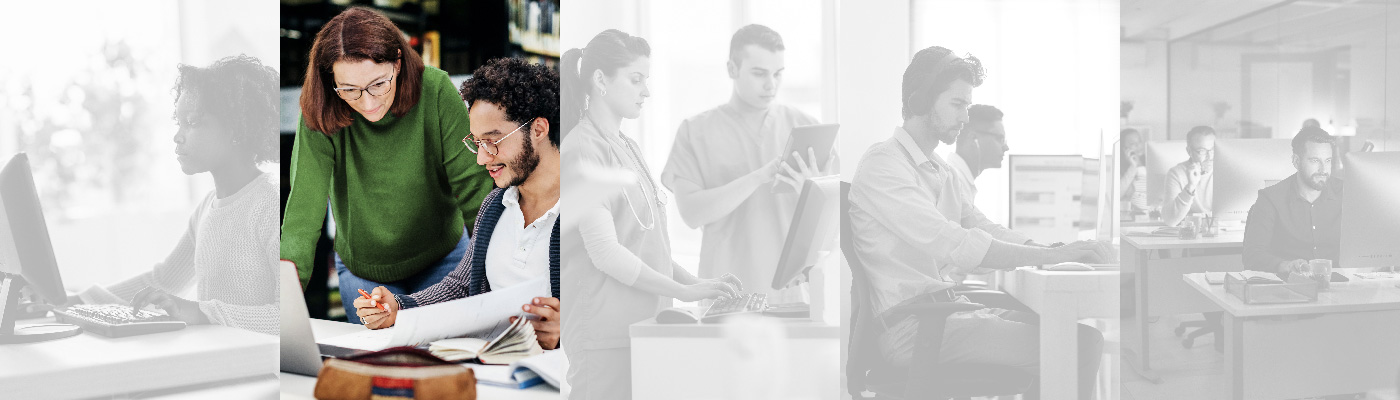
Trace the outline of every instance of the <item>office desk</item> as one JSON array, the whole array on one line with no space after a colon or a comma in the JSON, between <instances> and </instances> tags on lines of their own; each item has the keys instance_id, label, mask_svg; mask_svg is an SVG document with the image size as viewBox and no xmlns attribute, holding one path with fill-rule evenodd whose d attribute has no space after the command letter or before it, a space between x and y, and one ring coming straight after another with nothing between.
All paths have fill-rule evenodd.
<instances>
[{"instance_id":1,"label":"office desk","mask_svg":"<svg viewBox=\"0 0 1400 400\"><path fill-rule=\"evenodd\" d=\"M1077 321L1087 318L1119 318L1118 304L1120 279L1118 271L1080 271L1066 272L1046 271L1028 267L1004 273L1003 289L1039 315L1041 399L1077 399L1078 332Z\"/></svg>"},{"instance_id":2,"label":"office desk","mask_svg":"<svg viewBox=\"0 0 1400 400\"><path fill-rule=\"evenodd\" d=\"M1240 271L1244 268L1239 254L1173 258L1153 257L1160 250L1224 249L1239 249L1243 247L1243 228L1220 232L1217 237L1183 240L1175 237L1139 236L1134 234L1151 233L1155 227L1123 228L1121 259L1123 286L1133 288L1133 322L1131 332L1125 331L1125 359L1138 374L1151 381L1161 383L1160 379L1151 368L1149 345L1150 341L1148 322L1151 318L1159 316L1220 311L1217 306L1199 297L1179 276L1187 273ZM1129 352L1136 353L1137 357L1127 356Z\"/></svg>"},{"instance_id":3,"label":"office desk","mask_svg":"<svg viewBox=\"0 0 1400 400\"><path fill-rule=\"evenodd\" d=\"M537 400L558 400L561 396L557 389L547 384L540 384L524 390L506 388L482 384L477 384L477 390L478 398L483 400L502 399ZM316 377L283 372L279 374L282 399L313 399ZM363 331L365 328L359 325L349 323L316 319L310 319L313 336L317 338L318 342L322 339Z\"/></svg>"},{"instance_id":4,"label":"office desk","mask_svg":"<svg viewBox=\"0 0 1400 400\"><path fill-rule=\"evenodd\" d=\"M195 325L176 331L116 338L110 338L86 332L74 337L35 343L0 345L0 396L7 398L79 398L129 395L145 397L175 391L196 390L246 378L273 375L278 358L278 337L219 325ZM19 321L19 325L53 323L52 316L38 319Z\"/></svg>"},{"instance_id":5,"label":"office desk","mask_svg":"<svg viewBox=\"0 0 1400 400\"><path fill-rule=\"evenodd\" d=\"M1200 273L1186 275L1184 279L1194 290L1225 310L1225 399L1296 398L1362 392L1395 386L1395 371L1400 368L1400 288L1396 287L1400 279L1362 280L1353 275L1355 269L1337 269L1352 280L1344 283L1333 282L1330 290L1320 292L1318 302L1297 304L1247 305L1225 291L1223 285L1209 285Z\"/></svg>"},{"instance_id":6,"label":"office desk","mask_svg":"<svg viewBox=\"0 0 1400 400\"><path fill-rule=\"evenodd\" d=\"M758 317L751 324L740 322L721 324L659 324L650 319L630 325L633 399L708 399L727 398L782 399L838 399L840 395L840 326L812 322L806 319L785 319Z\"/></svg>"}]
</instances>

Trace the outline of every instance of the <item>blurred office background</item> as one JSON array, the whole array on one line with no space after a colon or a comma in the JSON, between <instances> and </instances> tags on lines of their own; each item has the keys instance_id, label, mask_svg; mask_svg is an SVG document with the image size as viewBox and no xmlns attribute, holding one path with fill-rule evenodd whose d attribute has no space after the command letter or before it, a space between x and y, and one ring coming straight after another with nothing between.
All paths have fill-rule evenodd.
<instances>
[{"instance_id":1,"label":"blurred office background","mask_svg":"<svg viewBox=\"0 0 1400 400\"><path fill-rule=\"evenodd\" d=\"M6 4L7 23L0 25L0 53L6 54L6 61L0 64L0 163L20 152L28 153L56 255L66 287L72 292L97 284L109 284L150 269L174 248L198 202L214 188L208 174L188 176L181 172L175 156L174 88L178 64L205 66L222 57L245 53L276 69L277 49L274 1L187 1L161 0L133 2L82 0L62 2L23 1Z\"/></svg>"},{"instance_id":2,"label":"blurred office background","mask_svg":"<svg viewBox=\"0 0 1400 400\"><path fill-rule=\"evenodd\" d=\"M1150 140L1182 140L1193 125L1214 126L1220 138L1292 138L1307 119L1316 119L1327 132L1341 137L1351 151L1370 141L1380 150L1400 150L1400 105L1400 3L1387 0L1320 0L1298 1L1262 0L1202 0L1180 1L1123 0L1122 43L1122 100L1133 105L1124 123L1129 126L1148 128Z\"/></svg>"}]
</instances>

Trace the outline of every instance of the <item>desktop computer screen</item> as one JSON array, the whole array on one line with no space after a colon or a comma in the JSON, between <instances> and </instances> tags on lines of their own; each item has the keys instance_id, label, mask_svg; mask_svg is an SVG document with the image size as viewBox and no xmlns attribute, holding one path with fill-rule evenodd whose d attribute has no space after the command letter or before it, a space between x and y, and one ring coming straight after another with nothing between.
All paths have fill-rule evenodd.
<instances>
[{"instance_id":1,"label":"desktop computer screen","mask_svg":"<svg viewBox=\"0 0 1400 400\"><path fill-rule=\"evenodd\" d=\"M827 243L831 241L839 223L838 212L840 185L839 176L812 178L802 189L797 205L796 212L789 227L771 287L775 289L781 289L793 283L817 262L821 251Z\"/></svg>"},{"instance_id":2,"label":"desktop computer screen","mask_svg":"<svg viewBox=\"0 0 1400 400\"><path fill-rule=\"evenodd\" d=\"M1343 174L1344 186L1341 228L1342 233L1340 266L1348 268L1369 268L1400 265L1400 218L1400 182L1396 179L1400 171L1400 152L1353 152L1345 155L1343 159L1344 169Z\"/></svg>"},{"instance_id":3,"label":"desktop computer screen","mask_svg":"<svg viewBox=\"0 0 1400 400\"><path fill-rule=\"evenodd\" d=\"M52 304L61 305L66 302L66 296L28 160L26 153L20 153L12 158L0 172L0 272L21 275L26 282L26 286Z\"/></svg>"},{"instance_id":4,"label":"desktop computer screen","mask_svg":"<svg viewBox=\"0 0 1400 400\"><path fill-rule=\"evenodd\" d=\"M1168 141L1153 141L1145 144L1145 163L1147 168L1146 187L1147 202L1150 208L1160 207L1163 203L1165 195L1165 183L1168 170L1178 164L1190 158L1186 150L1188 141L1182 140L1170 140Z\"/></svg>"},{"instance_id":5,"label":"desktop computer screen","mask_svg":"<svg viewBox=\"0 0 1400 400\"><path fill-rule=\"evenodd\" d=\"M1218 221L1245 221L1249 210L1257 199L1258 191L1275 182L1283 180L1296 172L1291 160L1292 148L1290 139L1217 139L1214 162L1213 197L1212 212Z\"/></svg>"}]
</instances>

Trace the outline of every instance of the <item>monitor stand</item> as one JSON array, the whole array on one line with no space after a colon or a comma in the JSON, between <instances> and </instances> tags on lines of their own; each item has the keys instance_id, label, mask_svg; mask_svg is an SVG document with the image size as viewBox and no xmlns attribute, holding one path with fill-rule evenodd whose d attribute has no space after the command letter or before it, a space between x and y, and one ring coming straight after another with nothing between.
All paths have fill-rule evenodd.
<instances>
[{"instance_id":1,"label":"monitor stand","mask_svg":"<svg viewBox=\"0 0 1400 400\"><path fill-rule=\"evenodd\" d=\"M22 277L12 274L0 273L0 344L31 343L65 338L78 335L83 331L77 325L53 323L16 326L16 321L24 317L19 294L24 282Z\"/></svg>"}]
</instances>

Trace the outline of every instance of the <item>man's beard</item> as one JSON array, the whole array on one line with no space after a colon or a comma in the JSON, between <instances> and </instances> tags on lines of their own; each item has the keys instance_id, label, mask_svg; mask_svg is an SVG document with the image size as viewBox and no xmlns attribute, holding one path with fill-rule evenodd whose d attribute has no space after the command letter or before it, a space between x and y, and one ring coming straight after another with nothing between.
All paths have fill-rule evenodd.
<instances>
[{"instance_id":1,"label":"man's beard","mask_svg":"<svg viewBox=\"0 0 1400 400\"><path fill-rule=\"evenodd\" d=\"M507 187L512 186L518 186L524 183L539 164L539 158L533 149L533 145L529 140L525 140L522 152L513 161L509 167L513 173L514 177Z\"/></svg>"},{"instance_id":2,"label":"man's beard","mask_svg":"<svg viewBox=\"0 0 1400 400\"><path fill-rule=\"evenodd\" d=\"M942 126L944 121L936 111L930 113L929 118L929 123L936 140L943 142L945 144L951 145L955 143L962 129L962 124L957 124L946 127Z\"/></svg>"},{"instance_id":3,"label":"man's beard","mask_svg":"<svg viewBox=\"0 0 1400 400\"><path fill-rule=\"evenodd\" d=\"M1317 190L1322 190L1326 187L1326 183L1330 175L1321 173L1315 173L1308 176L1307 179L1304 179L1304 183L1311 188Z\"/></svg>"}]
</instances>

